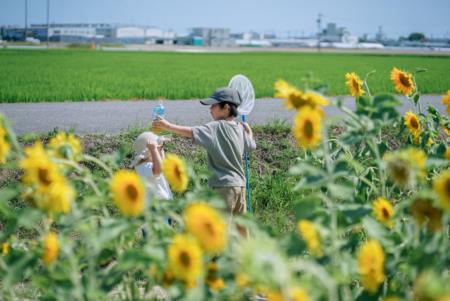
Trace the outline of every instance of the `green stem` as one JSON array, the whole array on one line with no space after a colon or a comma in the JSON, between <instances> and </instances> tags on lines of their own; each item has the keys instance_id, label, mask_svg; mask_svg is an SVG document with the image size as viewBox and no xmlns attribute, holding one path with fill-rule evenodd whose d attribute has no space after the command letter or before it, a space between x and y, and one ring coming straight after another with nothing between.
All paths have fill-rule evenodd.
<instances>
[{"instance_id":1,"label":"green stem","mask_svg":"<svg viewBox=\"0 0 450 301\"><path fill-rule=\"evenodd\" d=\"M382 161L380 155L378 147L376 146L376 142L373 136L372 138L368 143L374 154L375 154L378 167L378 172L380 180L381 186L380 192L381 196L386 197L386 184L384 170L382 165Z\"/></svg>"}]
</instances>

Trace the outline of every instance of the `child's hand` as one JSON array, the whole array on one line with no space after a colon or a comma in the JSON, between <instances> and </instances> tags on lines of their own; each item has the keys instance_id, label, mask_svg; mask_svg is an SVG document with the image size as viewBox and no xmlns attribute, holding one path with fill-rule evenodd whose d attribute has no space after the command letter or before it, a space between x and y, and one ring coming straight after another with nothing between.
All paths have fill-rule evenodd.
<instances>
[{"instance_id":1,"label":"child's hand","mask_svg":"<svg viewBox=\"0 0 450 301\"><path fill-rule=\"evenodd\" d=\"M147 142L147 148L150 149L157 149L158 145L156 141L150 140L148 141Z\"/></svg>"},{"instance_id":2,"label":"child's hand","mask_svg":"<svg viewBox=\"0 0 450 301\"><path fill-rule=\"evenodd\" d=\"M163 129L163 130L168 128L170 124L168 121L160 117L159 118L153 121L152 124L152 128Z\"/></svg>"}]
</instances>

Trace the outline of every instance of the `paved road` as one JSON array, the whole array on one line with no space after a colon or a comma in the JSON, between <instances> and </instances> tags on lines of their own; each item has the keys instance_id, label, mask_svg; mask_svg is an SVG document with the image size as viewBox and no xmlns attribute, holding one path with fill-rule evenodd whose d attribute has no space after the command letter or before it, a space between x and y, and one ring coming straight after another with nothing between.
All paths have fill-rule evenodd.
<instances>
[{"instance_id":1,"label":"paved road","mask_svg":"<svg viewBox=\"0 0 450 301\"><path fill-rule=\"evenodd\" d=\"M95 133L114 134L133 127L144 127L150 123L152 108L159 102L153 101L99 101L97 102L72 102L50 103L34 103L0 104L0 110L11 122L16 133L20 135L31 132L47 132L55 128L67 130L73 129L77 134ZM164 102L167 112L167 119L171 121L186 125L192 125L204 123L211 120L208 107L202 105L196 100L172 100ZM248 119L251 124L263 124L276 120L285 120L290 124L294 113L285 109L280 99L258 99L253 112ZM444 114L446 108L441 103L441 96L435 95L425 95L421 100L423 108L430 103ZM338 117L342 114L334 107L326 107L328 117ZM402 97L403 104L398 110L403 113L410 109L410 102ZM350 97L345 97L344 102L350 108L354 109L354 99Z\"/></svg>"}]
</instances>

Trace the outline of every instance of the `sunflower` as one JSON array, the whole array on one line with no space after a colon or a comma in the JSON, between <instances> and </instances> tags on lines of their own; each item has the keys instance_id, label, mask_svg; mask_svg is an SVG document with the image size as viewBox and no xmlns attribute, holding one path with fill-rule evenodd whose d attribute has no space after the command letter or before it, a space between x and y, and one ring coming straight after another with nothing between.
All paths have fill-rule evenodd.
<instances>
[{"instance_id":1,"label":"sunflower","mask_svg":"<svg viewBox=\"0 0 450 301\"><path fill-rule=\"evenodd\" d=\"M40 140L33 145L33 146L25 148L25 158L21 160L20 167L24 170L23 181L25 184L32 185L36 185L39 191L44 192L48 191L53 184L63 181L63 177L56 164L52 162L50 158L45 151Z\"/></svg>"},{"instance_id":2,"label":"sunflower","mask_svg":"<svg viewBox=\"0 0 450 301\"><path fill-rule=\"evenodd\" d=\"M424 176L425 172L427 157L426 153L423 150L416 148L411 147L403 151L402 152L405 158L409 158L411 161L411 163L415 169L416 169L420 176Z\"/></svg>"},{"instance_id":3,"label":"sunflower","mask_svg":"<svg viewBox=\"0 0 450 301\"><path fill-rule=\"evenodd\" d=\"M450 115L450 90L448 90L446 95L443 96L442 100L442 104L447 105L447 113L449 113Z\"/></svg>"},{"instance_id":4,"label":"sunflower","mask_svg":"<svg viewBox=\"0 0 450 301\"><path fill-rule=\"evenodd\" d=\"M10 247L9 243L5 242L3 243L2 244L2 250L1 254L2 256L6 256L9 252Z\"/></svg>"},{"instance_id":5,"label":"sunflower","mask_svg":"<svg viewBox=\"0 0 450 301\"><path fill-rule=\"evenodd\" d=\"M284 299L283 294L279 291L271 291L266 288L267 289L261 289L261 292L265 294L266 296L266 300L269 301L283 301Z\"/></svg>"},{"instance_id":6,"label":"sunflower","mask_svg":"<svg viewBox=\"0 0 450 301\"><path fill-rule=\"evenodd\" d=\"M216 263L211 261L208 265L207 270L207 275L205 281L205 282L211 289L215 291L219 291L226 287L223 279L219 277L218 276L218 267Z\"/></svg>"},{"instance_id":7,"label":"sunflower","mask_svg":"<svg viewBox=\"0 0 450 301\"><path fill-rule=\"evenodd\" d=\"M389 227L392 227L393 225L392 217L394 216L394 211L393 207L391 203L385 199L381 197L378 197L373 203L373 213L378 221Z\"/></svg>"},{"instance_id":8,"label":"sunflower","mask_svg":"<svg viewBox=\"0 0 450 301\"><path fill-rule=\"evenodd\" d=\"M447 147L445 152L444 154L444 158L448 160L450 160L450 147Z\"/></svg>"},{"instance_id":9,"label":"sunflower","mask_svg":"<svg viewBox=\"0 0 450 301\"><path fill-rule=\"evenodd\" d=\"M417 143L416 143L421 132L421 124L420 120L418 116L412 112L407 112L404 117L404 123L405 125L408 129L411 135L413 136L415 144L417 144L418 144L418 140Z\"/></svg>"},{"instance_id":10,"label":"sunflower","mask_svg":"<svg viewBox=\"0 0 450 301\"><path fill-rule=\"evenodd\" d=\"M114 174L111 180L111 190L114 202L121 212L126 216L137 216L141 214L144 209L145 188L139 176L135 172L126 170L120 170Z\"/></svg>"},{"instance_id":11,"label":"sunflower","mask_svg":"<svg viewBox=\"0 0 450 301\"><path fill-rule=\"evenodd\" d=\"M41 195L38 191L34 196L38 203L40 208L44 209L48 212L52 212L57 213L59 212L66 213L70 212L71 208L71 204L75 198L75 191L72 186L65 181L60 181L54 184L47 193Z\"/></svg>"},{"instance_id":12,"label":"sunflower","mask_svg":"<svg viewBox=\"0 0 450 301\"><path fill-rule=\"evenodd\" d=\"M433 188L437 195L438 195L441 206L448 211L450 211L450 170L447 169L441 173L433 179Z\"/></svg>"},{"instance_id":13,"label":"sunflower","mask_svg":"<svg viewBox=\"0 0 450 301\"><path fill-rule=\"evenodd\" d=\"M416 178L420 179L425 177L426 173L426 164L427 156L422 150L414 148L410 148L402 150L392 153L387 153L383 158L387 165L387 171L390 177L395 183L401 187L410 187L415 184Z\"/></svg>"},{"instance_id":14,"label":"sunflower","mask_svg":"<svg viewBox=\"0 0 450 301\"><path fill-rule=\"evenodd\" d=\"M362 284L365 289L371 293L375 293L380 285L384 281L385 277L384 272L384 264L385 258L383 250L381 244L376 240L371 240L364 243L360 248L358 252L358 267L359 273L362 278Z\"/></svg>"},{"instance_id":15,"label":"sunflower","mask_svg":"<svg viewBox=\"0 0 450 301\"><path fill-rule=\"evenodd\" d=\"M0 123L0 164L2 164L6 163L6 159L10 151L10 146L6 138L6 132L2 125Z\"/></svg>"},{"instance_id":16,"label":"sunflower","mask_svg":"<svg viewBox=\"0 0 450 301\"><path fill-rule=\"evenodd\" d=\"M50 232L44 239L44 253L42 258L45 264L49 265L55 261L58 256L59 252L59 242L56 234L52 232Z\"/></svg>"},{"instance_id":17,"label":"sunflower","mask_svg":"<svg viewBox=\"0 0 450 301\"><path fill-rule=\"evenodd\" d=\"M311 149L316 147L319 143L321 139L321 128L322 114L317 110L312 109L309 107L304 107L299 110L294 121L293 134L297 141L299 146L304 148Z\"/></svg>"},{"instance_id":18,"label":"sunflower","mask_svg":"<svg viewBox=\"0 0 450 301\"><path fill-rule=\"evenodd\" d=\"M221 252L226 246L227 240L227 227L225 222L219 213L215 209L204 203L191 203L186 209L184 215L185 223L189 232L196 237L205 251L211 253Z\"/></svg>"},{"instance_id":19,"label":"sunflower","mask_svg":"<svg viewBox=\"0 0 450 301\"><path fill-rule=\"evenodd\" d=\"M187 169L185 164L182 159L177 156L173 154L168 154L163 162L163 166L162 168L164 174L171 186L174 191L182 193L187 189L188 181Z\"/></svg>"},{"instance_id":20,"label":"sunflower","mask_svg":"<svg viewBox=\"0 0 450 301\"><path fill-rule=\"evenodd\" d=\"M418 224L421 225L426 224L428 230L433 232L437 232L442 230L442 221L443 211L440 209L433 206L432 201L427 199L417 198L412 204L410 209L412 215Z\"/></svg>"},{"instance_id":21,"label":"sunflower","mask_svg":"<svg viewBox=\"0 0 450 301\"><path fill-rule=\"evenodd\" d=\"M345 77L346 79L346 84L349 90L351 95L354 97L358 97L362 96L365 92L363 89L363 82L356 73L352 72L353 73L346 73Z\"/></svg>"},{"instance_id":22,"label":"sunflower","mask_svg":"<svg viewBox=\"0 0 450 301\"><path fill-rule=\"evenodd\" d=\"M6 160L8 155L10 151L10 146L8 142L4 138L0 138L0 164L2 164L6 163Z\"/></svg>"},{"instance_id":23,"label":"sunflower","mask_svg":"<svg viewBox=\"0 0 450 301\"><path fill-rule=\"evenodd\" d=\"M303 288L298 287L294 287L290 289L290 300L295 301L309 301L309 297L307 293Z\"/></svg>"},{"instance_id":24,"label":"sunflower","mask_svg":"<svg viewBox=\"0 0 450 301\"><path fill-rule=\"evenodd\" d=\"M396 91L408 96L412 94L416 87L411 74L398 69L394 67L391 72L391 79L394 84Z\"/></svg>"},{"instance_id":25,"label":"sunflower","mask_svg":"<svg viewBox=\"0 0 450 301\"><path fill-rule=\"evenodd\" d=\"M275 84L275 88L277 91L275 97L286 99L284 103L287 109L299 109L305 106L309 106L313 109L319 108L319 106L325 106L329 105L329 101L321 95L313 92L304 92L289 84L283 80L278 80Z\"/></svg>"},{"instance_id":26,"label":"sunflower","mask_svg":"<svg viewBox=\"0 0 450 301\"><path fill-rule=\"evenodd\" d=\"M52 150L56 157L64 159L77 160L79 159L82 152L82 147L79 139L72 134L67 134L64 132L60 132L54 137L50 141L48 145L50 150Z\"/></svg>"},{"instance_id":27,"label":"sunflower","mask_svg":"<svg viewBox=\"0 0 450 301\"><path fill-rule=\"evenodd\" d=\"M186 235L179 234L174 237L172 242L168 249L169 268L175 278L183 281L187 283L195 282L199 276L201 276L203 270L202 253L200 246L196 240Z\"/></svg>"},{"instance_id":28,"label":"sunflower","mask_svg":"<svg viewBox=\"0 0 450 301\"><path fill-rule=\"evenodd\" d=\"M320 239L319 234L317 230L315 225L311 222L307 220L300 220L298 224L298 228L299 232L306 243L310 253L314 256L319 257L321 257L323 254L321 247Z\"/></svg>"}]
</instances>

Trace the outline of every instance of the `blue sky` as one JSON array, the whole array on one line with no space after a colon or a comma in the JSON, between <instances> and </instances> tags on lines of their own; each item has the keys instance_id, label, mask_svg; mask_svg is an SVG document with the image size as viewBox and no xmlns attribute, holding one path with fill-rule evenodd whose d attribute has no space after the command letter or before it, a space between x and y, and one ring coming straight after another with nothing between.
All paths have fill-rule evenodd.
<instances>
[{"instance_id":1,"label":"blue sky","mask_svg":"<svg viewBox=\"0 0 450 301\"><path fill-rule=\"evenodd\" d=\"M415 31L423 32L429 36L450 36L450 0L316 0L312 1L290 0L229 0L225 1L213 0L51 0L51 22L63 23L82 22L100 22L158 26L164 29L173 29L179 32L185 32L188 28L197 26L228 27L234 32L253 30L268 33L272 32L284 35L301 33L308 34L316 32L316 20L319 13L324 14L323 23L334 22L349 29L354 35L375 34L379 25L391 37L397 37ZM0 0L0 24L24 25L24 0ZM46 0L29 0L29 23L43 23L46 19Z\"/></svg>"}]
</instances>

